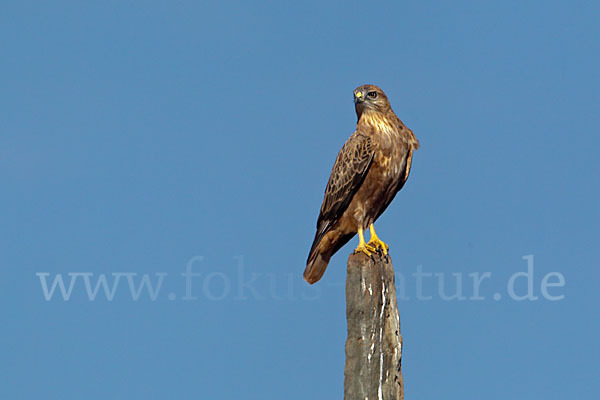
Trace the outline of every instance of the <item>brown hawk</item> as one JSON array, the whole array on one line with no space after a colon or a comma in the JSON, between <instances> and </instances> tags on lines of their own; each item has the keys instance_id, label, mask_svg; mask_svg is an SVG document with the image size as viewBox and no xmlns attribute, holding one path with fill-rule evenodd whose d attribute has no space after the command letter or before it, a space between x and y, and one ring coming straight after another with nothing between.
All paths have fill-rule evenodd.
<instances>
[{"instance_id":1,"label":"brown hawk","mask_svg":"<svg viewBox=\"0 0 600 400\"><path fill-rule=\"evenodd\" d=\"M406 127L393 111L387 97L381 89L374 85L362 85L354 90L354 98L355 108L358 119L356 130L344 144L335 161L325 192L317 223L317 231L307 261L304 279L312 285L322 277L332 255L358 233L359 243L355 251L370 255L378 250L387 255L389 247L377 237L373 224L386 209L408 178L411 167L413 151L419 148L419 142L411 130ZM370 231L370 241L366 244L363 233L368 227Z\"/></svg>"}]
</instances>

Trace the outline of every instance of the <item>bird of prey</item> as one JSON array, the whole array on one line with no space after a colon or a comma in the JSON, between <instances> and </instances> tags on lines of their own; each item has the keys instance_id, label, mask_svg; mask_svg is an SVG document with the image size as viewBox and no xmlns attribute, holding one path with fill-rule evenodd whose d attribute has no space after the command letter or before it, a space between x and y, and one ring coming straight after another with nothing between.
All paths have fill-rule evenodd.
<instances>
[{"instance_id":1,"label":"bird of prey","mask_svg":"<svg viewBox=\"0 0 600 400\"><path fill-rule=\"evenodd\" d=\"M355 251L370 255L375 252L380 251L387 255L389 247L376 236L373 224L385 210L405 183L409 175L413 153L419 146L419 142L411 130L406 127L393 111L387 97L381 89L374 85L362 85L354 90L354 102L358 120L355 132L348 139L338 154L325 190L324 197L317 223L316 234L308 256L304 279L311 284L317 282L323 275L331 257L358 232L359 243ZM366 244L363 232L370 228L370 241Z\"/></svg>"}]
</instances>

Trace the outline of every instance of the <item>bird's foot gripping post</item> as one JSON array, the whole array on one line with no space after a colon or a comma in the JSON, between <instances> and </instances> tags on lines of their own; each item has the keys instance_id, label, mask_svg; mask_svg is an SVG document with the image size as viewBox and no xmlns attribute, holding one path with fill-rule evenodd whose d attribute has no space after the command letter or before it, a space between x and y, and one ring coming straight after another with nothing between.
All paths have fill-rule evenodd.
<instances>
[{"instance_id":1,"label":"bird's foot gripping post","mask_svg":"<svg viewBox=\"0 0 600 400\"><path fill-rule=\"evenodd\" d=\"M354 250L353 254L363 254L370 257L377 251L377 248L370 245L365 242L363 229L359 227L358 231L359 239L359 244L355 250Z\"/></svg>"},{"instance_id":2,"label":"bird's foot gripping post","mask_svg":"<svg viewBox=\"0 0 600 400\"><path fill-rule=\"evenodd\" d=\"M382 251L384 255L388 255L389 250L389 246L378 237L375 231L374 226L372 223L370 226L370 231L371 235L370 240L366 245Z\"/></svg>"},{"instance_id":3,"label":"bird's foot gripping post","mask_svg":"<svg viewBox=\"0 0 600 400\"><path fill-rule=\"evenodd\" d=\"M369 257L361 253L352 253L348 260L346 290L346 307L348 334L345 350L346 354L345 369L344 400L361 400L367 399L403 400L403 383L401 371L402 341L397 303L393 268L390 259L377 254Z\"/></svg>"},{"instance_id":4,"label":"bird's foot gripping post","mask_svg":"<svg viewBox=\"0 0 600 400\"><path fill-rule=\"evenodd\" d=\"M370 224L370 230L371 236L368 243L365 242L364 236L364 232L362 228L358 228L359 244L352 254L358 254L362 253L370 257L374 260L376 255L384 256L389 263L388 253L389 255L389 246L378 237L375 231L373 224Z\"/></svg>"}]
</instances>

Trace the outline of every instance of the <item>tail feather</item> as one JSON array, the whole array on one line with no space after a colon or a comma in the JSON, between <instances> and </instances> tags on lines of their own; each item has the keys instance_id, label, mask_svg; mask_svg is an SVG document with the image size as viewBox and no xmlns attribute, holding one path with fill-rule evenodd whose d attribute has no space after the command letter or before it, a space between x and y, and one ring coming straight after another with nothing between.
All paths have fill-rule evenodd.
<instances>
[{"instance_id":1,"label":"tail feather","mask_svg":"<svg viewBox=\"0 0 600 400\"><path fill-rule=\"evenodd\" d=\"M312 284L320 280L324 273L332 256L353 237L356 233L343 234L333 231L322 233L318 232L311 248L304 273L304 278L308 283Z\"/></svg>"},{"instance_id":2,"label":"tail feather","mask_svg":"<svg viewBox=\"0 0 600 400\"><path fill-rule=\"evenodd\" d=\"M320 280L324 273L328 265L330 259L330 255L323 254L317 251L313 251L310 255L303 276L308 283L312 284Z\"/></svg>"}]
</instances>

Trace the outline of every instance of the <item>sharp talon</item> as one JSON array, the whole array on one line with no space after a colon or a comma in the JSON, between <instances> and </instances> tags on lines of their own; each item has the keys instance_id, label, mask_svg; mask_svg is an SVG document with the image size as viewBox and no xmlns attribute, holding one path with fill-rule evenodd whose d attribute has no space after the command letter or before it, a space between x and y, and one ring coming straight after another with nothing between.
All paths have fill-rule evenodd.
<instances>
[{"instance_id":1,"label":"sharp talon","mask_svg":"<svg viewBox=\"0 0 600 400\"><path fill-rule=\"evenodd\" d=\"M374 248L381 252L383 255L387 255L389 250L389 246L378 238L376 237L370 240L367 244L367 246Z\"/></svg>"},{"instance_id":2,"label":"sharp talon","mask_svg":"<svg viewBox=\"0 0 600 400\"><path fill-rule=\"evenodd\" d=\"M363 229L359 227L357 232L359 236L359 243L358 247L354 250L354 253L359 253L361 252L370 257L372 256L372 252L375 251L375 248L366 243L364 239L363 233Z\"/></svg>"},{"instance_id":3,"label":"sharp talon","mask_svg":"<svg viewBox=\"0 0 600 400\"><path fill-rule=\"evenodd\" d=\"M370 246L369 246L365 243L361 243L354 251L354 253L362 253L370 257L372 256L372 252L376 249L374 249Z\"/></svg>"}]
</instances>

